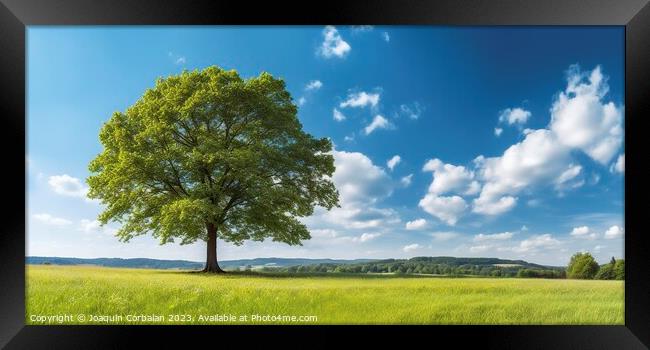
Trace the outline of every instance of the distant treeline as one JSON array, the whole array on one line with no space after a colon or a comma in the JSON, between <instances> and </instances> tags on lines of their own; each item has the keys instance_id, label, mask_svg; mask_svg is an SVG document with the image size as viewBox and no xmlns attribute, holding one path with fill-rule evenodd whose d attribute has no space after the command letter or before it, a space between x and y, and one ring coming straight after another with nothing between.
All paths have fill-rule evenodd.
<instances>
[{"instance_id":1,"label":"distant treeline","mask_svg":"<svg viewBox=\"0 0 650 350\"><path fill-rule=\"evenodd\" d=\"M544 278L566 278L566 272L564 267L555 267L533 264L520 260L508 260L492 258L465 258L443 257L418 257L410 259L391 259L352 264L329 264L301 265L285 267L263 267L261 271L295 273L382 273L405 274L422 274L456 276L470 275L474 276Z\"/></svg>"}]
</instances>

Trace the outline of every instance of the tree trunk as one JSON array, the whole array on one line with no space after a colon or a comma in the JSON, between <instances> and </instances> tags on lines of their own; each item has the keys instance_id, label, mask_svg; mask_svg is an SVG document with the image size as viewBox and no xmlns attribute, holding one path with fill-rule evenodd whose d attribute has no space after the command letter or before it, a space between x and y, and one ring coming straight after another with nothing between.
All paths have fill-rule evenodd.
<instances>
[{"instance_id":1,"label":"tree trunk","mask_svg":"<svg viewBox=\"0 0 650 350\"><path fill-rule=\"evenodd\" d=\"M207 245L207 258L205 267L202 272L217 273L225 273L219 266L217 262L217 230L214 224L210 223L207 223L206 226L208 238Z\"/></svg>"}]
</instances>

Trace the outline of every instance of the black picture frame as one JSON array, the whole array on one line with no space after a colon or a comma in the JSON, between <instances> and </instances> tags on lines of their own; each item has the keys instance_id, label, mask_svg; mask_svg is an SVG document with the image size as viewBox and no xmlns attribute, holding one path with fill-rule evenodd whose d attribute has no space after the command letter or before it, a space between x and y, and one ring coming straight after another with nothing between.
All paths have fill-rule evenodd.
<instances>
[{"instance_id":1,"label":"black picture frame","mask_svg":"<svg viewBox=\"0 0 650 350\"><path fill-rule=\"evenodd\" d=\"M147 341L150 348L161 341L165 348L194 341L201 335L213 346L223 346L223 338L236 336L242 344L255 339L270 343L280 336L307 335L318 345L348 343L337 335L342 332L359 337L364 342L384 342L396 337L403 339L417 336L439 345L446 343L461 347L471 343L490 348L564 348L587 349L597 348L642 349L650 346L650 253L650 241L643 229L643 214L648 187L645 180L643 118L650 115L650 7L647 0L504 0L449 0L435 1L413 0L331 0L326 2L250 1L114 0L0 0L0 115L3 134L0 138L5 159L4 204L6 213L0 236L0 345L11 349L68 348L129 348L137 338ZM165 24L360 24L495 25L612 25L625 27L625 126L626 170L625 193L625 252L626 266L624 326L419 326L397 327L398 332L382 326L310 326L134 326L25 326L25 230L26 194L19 184L26 183L24 161L26 138L25 119L26 25L161 25Z\"/></svg>"}]
</instances>

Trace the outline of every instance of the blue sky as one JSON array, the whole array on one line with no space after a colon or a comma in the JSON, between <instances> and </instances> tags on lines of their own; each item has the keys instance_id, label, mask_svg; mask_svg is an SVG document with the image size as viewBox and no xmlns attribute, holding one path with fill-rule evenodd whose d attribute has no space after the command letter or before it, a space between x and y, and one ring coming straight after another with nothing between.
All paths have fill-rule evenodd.
<instances>
[{"instance_id":1,"label":"blue sky","mask_svg":"<svg viewBox=\"0 0 650 350\"><path fill-rule=\"evenodd\" d=\"M245 78L265 71L284 79L299 108L298 116L307 132L332 139L337 170L333 178L341 194L341 208L328 212L320 210L304 220L314 236L302 246L249 242L239 247L220 242L219 259L262 257L396 258L428 255L483 256L521 259L562 266L575 251L590 251L600 261L623 256L624 106L624 27L470 27L378 26L230 27L28 27L27 112L28 255L95 257L146 257L203 261L205 244L159 246L151 237L140 237L123 244L112 236L118 226L99 227L95 220L102 206L85 198L87 163L101 151L97 133L114 111L123 111L152 86L156 78L213 65L236 70Z\"/></svg>"}]
</instances>

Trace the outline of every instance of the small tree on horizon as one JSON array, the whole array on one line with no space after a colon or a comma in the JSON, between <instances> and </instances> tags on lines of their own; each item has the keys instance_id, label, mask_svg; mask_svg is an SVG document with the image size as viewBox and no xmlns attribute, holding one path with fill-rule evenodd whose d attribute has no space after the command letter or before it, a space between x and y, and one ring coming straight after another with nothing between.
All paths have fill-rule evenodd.
<instances>
[{"instance_id":1,"label":"small tree on horizon","mask_svg":"<svg viewBox=\"0 0 650 350\"><path fill-rule=\"evenodd\" d=\"M205 272L222 272L217 261L217 237L240 246L246 240L262 241L267 238L292 245L300 245L302 240L310 239L310 232L297 218L312 215L315 205L329 210L338 205L338 193L331 179L334 169L331 141L325 138L318 139L303 131L297 116L297 108L283 82L266 73L244 80L233 70L226 71L213 65L203 70L185 71L178 75L160 79L124 112L115 112L98 134L104 150L89 164L90 176L86 179L90 189L87 197L101 200L105 207L98 218L102 225L114 220L122 225L116 235L125 242L138 235L151 234L163 244L178 240L182 245L202 240L207 243Z\"/></svg>"},{"instance_id":2,"label":"small tree on horizon","mask_svg":"<svg viewBox=\"0 0 650 350\"><path fill-rule=\"evenodd\" d=\"M599 266L591 254L587 252L583 253L579 252L572 256L569 263L567 267L567 277L574 279L593 279L598 272Z\"/></svg>"}]
</instances>

